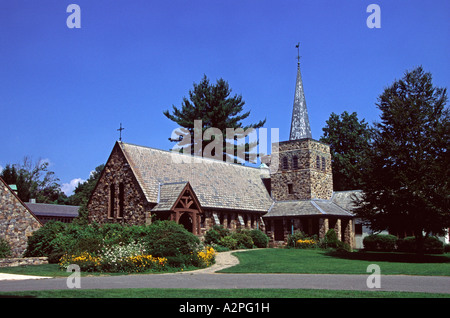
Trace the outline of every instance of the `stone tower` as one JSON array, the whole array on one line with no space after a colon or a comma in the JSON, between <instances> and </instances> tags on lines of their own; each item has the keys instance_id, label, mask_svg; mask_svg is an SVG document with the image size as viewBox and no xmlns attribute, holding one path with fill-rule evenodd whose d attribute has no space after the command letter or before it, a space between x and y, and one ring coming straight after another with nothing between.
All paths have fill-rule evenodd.
<instances>
[{"instance_id":1,"label":"stone tower","mask_svg":"<svg viewBox=\"0 0 450 318\"><path fill-rule=\"evenodd\" d=\"M278 169L272 169L271 178L271 184L272 196L276 201L287 200L298 200L321 199L329 200L333 193L333 189L330 146L315 140L312 137L306 104L300 68L300 63L298 63L297 75L289 141L280 142L278 152L273 153L272 156L278 155Z\"/></svg>"}]
</instances>

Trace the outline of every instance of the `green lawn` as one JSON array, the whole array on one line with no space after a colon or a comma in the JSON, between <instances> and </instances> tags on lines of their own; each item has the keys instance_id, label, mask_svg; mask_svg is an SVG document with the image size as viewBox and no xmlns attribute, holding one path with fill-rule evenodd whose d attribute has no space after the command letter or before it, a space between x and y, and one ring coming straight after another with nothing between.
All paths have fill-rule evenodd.
<instances>
[{"instance_id":1,"label":"green lawn","mask_svg":"<svg viewBox=\"0 0 450 318\"><path fill-rule=\"evenodd\" d=\"M328 290L294 289L143 289L137 288L135 289L115 289L75 290L71 289L63 290L32 291L14 292L0 292L0 297L26 297L49 298L450 298L450 294L421 293L403 292L371 291Z\"/></svg>"},{"instance_id":2,"label":"green lawn","mask_svg":"<svg viewBox=\"0 0 450 318\"><path fill-rule=\"evenodd\" d=\"M369 264L376 264L380 266L382 275L392 275L396 274L413 275L450 276L450 254L438 255L427 255L420 257L414 254L396 253L358 252L340 254L334 253L330 251L315 249L262 249L236 253L234 255L239 258L240 264L236 266L219 271L223 273L299 273L322 274L367 274L366 270Z\"/></svg>"}]
</instances>

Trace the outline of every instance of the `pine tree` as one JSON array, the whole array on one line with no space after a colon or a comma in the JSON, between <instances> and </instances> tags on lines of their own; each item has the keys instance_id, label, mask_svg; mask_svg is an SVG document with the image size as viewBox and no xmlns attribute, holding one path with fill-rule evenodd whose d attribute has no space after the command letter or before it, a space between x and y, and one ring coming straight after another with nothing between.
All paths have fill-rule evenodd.
<instances>
[{"instance_id":1,"label":"pine tree","mask_svg":"<svg viewBox=\"0 0 450 318\"><path fill-rule=\"evenodd\" d=\"M447 100L446 88L433 87L431 74L423 71L421 66L409 72L406 72L403 78L395 82L380 95L377 105L381 112L381 122L375 124L376 131L367 169L363 175L363 196L359 203L359 207L355 212L370 224L374 231L387 230L394 234L414 233L419 252L423 251L423 234L443 234L445 229L450 227L449 155L450 143L450 122L449 110L446 106Z\"/></svg>"},{"instance_id":2,"label":"pine tree","mask_svg":"<svg viewBox=\"0 0 450 318\"><path fill-rule=\"evenodd\" d=\"M203 78L199 84L193 83L193 90L189 90L189 99L184 97L180 108L173 106L172 114L167 110L163 112L165 116L176 123L181 127L184 128L181 136L185 137L188 133L191 138L184 138L184 141L169 138L169 140L178 142L178 146L185 146L190 142L191 154L199 155L194 150L199 149L204 150L207 144L219 137L216 135L211 136L211 140L202 140L201 147L195 145L194 134L194 120L201 120L202 124L202 128L201 136L209 128L217 128L222 134L223 153L221 157L224 161L227 160L227 149L233 149L233 154L236 147L234 141L226 140L226 129L230 128L234 129L241 128L245 131L249 128L259 128L263 126L266 120L260 121L258 123L244 126L242 122L250 115L250 111L242 113L245 103L240 95L231 96L232 91L226 81L222 79L217 80L216 84L211 84L205 74ZM245 154L247 155L257 145L253 143L245 143ZM242 138L244 134L237 133L236 138ZM214 148L211 155L215 155ZM235 159L233 158L228 158L229 161Z\"/></svg>"}]
</instances>

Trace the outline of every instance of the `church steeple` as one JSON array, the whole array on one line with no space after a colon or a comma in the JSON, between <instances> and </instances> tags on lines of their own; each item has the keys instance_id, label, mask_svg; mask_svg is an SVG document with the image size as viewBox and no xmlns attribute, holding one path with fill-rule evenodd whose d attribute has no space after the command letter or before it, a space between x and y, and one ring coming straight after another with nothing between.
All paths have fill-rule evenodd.
<instances>
[{"instance_id":1,"label":"church steeple","mask_svg":"<svg viewBox=\"0 0 450 318\"><path fill-rule=\"evenodd\" d=\"M291 125L290 136L289 140L294 140L306 138L312 138L308 114L307 110L305 97L303 87L302 79L300 69L300 57L298 54L298 65L296 82L294 102L292 116ZM299 49L299 43L295 46Z\"/></svg>"}]
</instances>

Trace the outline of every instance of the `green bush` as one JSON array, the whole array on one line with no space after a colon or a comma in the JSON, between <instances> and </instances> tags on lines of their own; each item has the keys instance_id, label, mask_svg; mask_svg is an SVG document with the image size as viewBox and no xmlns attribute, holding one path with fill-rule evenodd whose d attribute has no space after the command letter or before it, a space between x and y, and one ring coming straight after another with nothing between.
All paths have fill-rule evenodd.
<instances>
[{"instance_id":1,"label":"green bush","mask_svg":"<svg viewBox=\"0 0 450 318\"><path fill-rule=\"evenodd\" d=\"M423 248L424 253L431 254L441 254L445 251L443 242L441 242L437 237L429 236L425 238L424 237ZM413 253L417 252L417 245L416 238L413 236L407 237L398 240L398 251L405 252Z\"/></svg>"},{"instance_id":2,"label":"green bush","mask_svg":"<svg viewBox=\"0 0 450 318\"><path fill-rule=\"evenodd\" d=\"M173 221L157 221L148 226L148 232L143 241L146 249L148 253L156 257L166 257L170 266L174 266L175 263L179 264L181 259L183 259L185 265L189 265L189 259L185 257L196 254L200 241L195 235L188 231L181 225Z\"/></svg>"},{"instance_id":3,"label":"green bush","mask_svg":"<svg viewBox=\"0 0 450 318\"><path fill-rule=\"evenodd\" d=\"M444 252L444 243L437 238L438 237L431 236L427 236L424 240L424 249L425 253L434 254L443 254Z\"/></svg>"},{"instance_id":4,"label":"green bush","mask_svg":"<svg viewBox=\"0 0 450 318\"><path fill-rule=\"evenodd\" d=\"M59 245L58 247L53 241L59 233L63 232L66 228L66 224L56 221L49 221L44 226L33 232L33 233L28 239L28 243L27 248L24 253L24 257L39 257L44 256L48 257L48 261L51 263L57 263L62 255L66 252L61 250Z\"/></svg>"},{"instance_id":5,"label":"green bush","mask_svg":"<svg viewBox=\"0 0 450 318\"><path fill-rule=\"evenodd\" d=\"M241 229L233 233L229 230L220 225L215 225L205 233L205 243L214 245L219 251L224 250L220 247L224 247L226 251L227 250L239 248L253 248L253 246L259 247L263 248L267 246L269 239L262 231L254 229L253 230Z\"/></svg>"},{"instance_id":6,"label":"green bush","mask_svg":"<svg viewBox=\"0 0 450 318\"><path fill-rule=\"evenodd\" d=\"M237 248L240 249L249 249L253 248L253 240L249 234L247 230L241 230L241 231L233 233L231 237L237 241Z\"/></svg>"},{"instance_id":7,"label":"green bush","mask_svg":"<svg viewBox=\"0 0 450 318\"><path fill-rule=\"evenodd\" d=\"M11 256L11 248L9 244L5 239L1 238L0 239L0 258L5 258Z\"/></svg>"},{"instance_id":8,"label":"green bush","mask_svg":"<svg viewBox=\"0 0 450 318\"><path fill-rule=\"evenodd\" d=\"M259 248L266 248L268 244L269 240L269 238L265 233L258 229L254 229L249 231L249 234L252 239L255 246Z\"/></svg>"},{"instance_id":9,"label":"green bush","mask_svg":"<svg viewBox=\"0 0 450 318\"><path fill-rule=\"evenodd\" d=\"M397 237L393 235L387 234L373 234L368 236L367 236L363 239L364 249L368 251L393 251L396 247L397 241Z\"/></svg>"},{"instance_id":10,"label":"green bush","mask_svg":"<svg viewBox=\"0 0 450 318\"><path fill-rule=\"evenodd\" d=\"M301 231L296 231L292 234L289 234L287 238L287 246L290 247L296 247L298 239L299 240L305 240L310 238L303 232Z\"/></svg>"},{"instance_id":11,"label":"green bush","mask_svg":"<svg viewBox=\"0 0 450 318\"><path fill-rule=\"evenodd\" d=\"M227 236L231 235L231 234L230 230L225 228L221 225L215 225L205 233L205 243L208 244L219 244L220 239Z\"/></svg>"},{"instance_id":12,"label":"green bush","mask_svg":"<svg viewBox=\"0 0 450 318\"><path fill-rule=\"evenodd\" d=\"M325 235L324 239L322 241L321 239L320 246L322 248L337 248L340 243L338 242L340 242L337 237L337 235L334 229L329 229Z\"/></svg>"},{"instance_id":13,"label":"green bush","mask_svg":"<svg viewBox=\"0 0 450 318\"><path fill-rule=\"evenodd\" d=\"M221 237L219 233L219 232L214 229L209 229L205 234L205 243L208 244L218 244Z\"/></svg>"},{"instance_id":14,"label":"green bush","mask_svg":"<svg viewBox=\"0 0 450 318\"><path fill-rule=\"evenodd\" d=\"M225 247L231 250L233 250L237 248L238 243L236 239L235 239L231 236L225 236L220 239L219 242L220 245Z\"/></svg>"}]
</instances>

